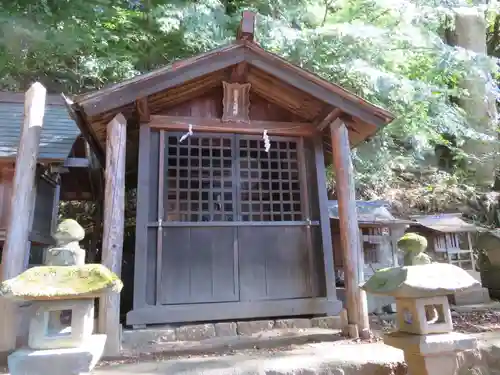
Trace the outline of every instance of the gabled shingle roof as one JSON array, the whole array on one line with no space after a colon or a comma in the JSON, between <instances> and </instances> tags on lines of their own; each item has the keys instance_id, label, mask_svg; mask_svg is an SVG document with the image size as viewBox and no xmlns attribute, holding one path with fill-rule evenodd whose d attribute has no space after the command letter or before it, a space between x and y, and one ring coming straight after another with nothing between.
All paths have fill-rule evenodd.
<instances>
[{"instance_id":1,"label":"gabled shingle roof","mask_svg":"<svg viewBox=\"0 0 500 375\"><path fill-rule=\"evenodd\" d=\"M47 100L41 137L39 155L39 160L64 160L68 157L74 142L81 133L75 123L69 116L66 108L61 99L60 104L53 97L51 100ZM1 93L0 98L0 158L15 158L17 153L24 113L24 106L21 95L16 93Z\"/></svg>"}]
</instances>

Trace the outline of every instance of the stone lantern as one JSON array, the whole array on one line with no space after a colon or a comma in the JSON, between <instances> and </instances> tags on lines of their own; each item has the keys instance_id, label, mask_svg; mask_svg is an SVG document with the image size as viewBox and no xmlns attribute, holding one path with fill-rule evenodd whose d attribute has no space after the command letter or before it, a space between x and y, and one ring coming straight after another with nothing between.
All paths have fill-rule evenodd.
<instances>
[{"instance_id":1,"label":"stone lantern","mask_svg":"<svg viewBox=\"0 0 500 375\"><path fill-rule=\"evenodd\" d=\"M477 281L464 270L454 265L441 263L428 264L389 268L377 271L362 287L366 292L380 295L391 296L396 299L397 319L398 326L397 331L384 336L384 343L403 350L409 370L412 374L427 375L442 375L455 374L458 369L457 354L462 351L475 349L477 345L476 338L468 335L453 332L450 307L447 296L456 292L461 292L478 285Z\"/></svg>"},{"instance_id":2,"label":"stone lantern","mask_svg":"<svg viewBox=\"0 0 500 375\"><path fill-rule=\"evenodd\" d=\"M8 356L8 364L11 375L88 374L96 364L102 355L107 335L93 334L94 324L94 299L110 292L119 293L123 286L121 280L113 273L101 264L85 264L85 251L77 244L85 235L83 228L74 220L65 220L59 226L54 236L57 246L47 249L44 265L31 268L14 278L4 281L0 286L0 296L15 301L31 301L31 311L29 329L28 348L21 348Z\"/></svg>"}]
</instances>

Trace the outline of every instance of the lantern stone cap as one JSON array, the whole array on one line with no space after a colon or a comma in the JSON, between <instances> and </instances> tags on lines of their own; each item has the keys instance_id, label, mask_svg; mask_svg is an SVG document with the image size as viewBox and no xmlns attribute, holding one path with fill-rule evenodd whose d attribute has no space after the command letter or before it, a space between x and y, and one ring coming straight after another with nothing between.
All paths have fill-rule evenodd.
<instances>
[{"instance_id":1,"label":"lantern stone cap","mask_svg":"<svg viewBox=\"0 0 500 375\"><path fill-rule=\"evenodd\" d=\"M463 269L454 265L445 263L433 263L429 264L387 268L379 270L365 283L360 287L367 292L374 294L391 296L399 298L423 298L437 296L443 296L463 291L481 284L476 280Z\"/></svg>"},{"instance_id":2,"label":"lantern stone cap","mask_svg":"<svg viewBox=\"0 0 500 375\"><path fill-rule=\"evenodd\" d=\"M78 266L40 266L31 268L19 275L0 284L0 297L16 300L60 300L90 298L94 298L108 291L118 293L123 289L123 284L117 275L101 264L87 264Z\"/></svg>"}]
</instances>

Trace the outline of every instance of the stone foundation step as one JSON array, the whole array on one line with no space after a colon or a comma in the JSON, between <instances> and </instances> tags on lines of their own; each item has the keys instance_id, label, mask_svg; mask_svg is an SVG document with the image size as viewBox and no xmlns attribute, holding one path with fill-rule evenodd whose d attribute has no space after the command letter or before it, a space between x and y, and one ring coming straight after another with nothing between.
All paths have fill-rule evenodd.
<instances>
[{"instance_id":1,"label":"stone foundation step","mask_svg":"<svg viewBox=\"0 0 500 375\"><path fill-rule=\"evenodd\" d=\"M488 289L483 287L479 287L471 290L466 291L457 293L454 294L453 299L454 305L459 306L473 305L490 303L491 301Z\"/></svg>"},{"instance_id":2,"label":"stone foundation step","mask_svg":"<svg viewBox=\"0 0 500 375\"><path fill-rule=\"evenodd\" d=\"M337 343L321 343L279 350L268 351L264 350L251 350L223 356L202 356L187 358L157 359L153 361L133 361L135 363L106 366L95 370L94 375L128 375L132 374L163 375L244 375L324 375L328 374L339 375L383 375L406 374L403 355L402 351L386 346L380 343L368 344L337 345Z\"/></svg>"},{"instance_id":3,"label":"stone foundation step","mask_svg":"<svg viewBox=\"0 0 500 375\"><path fill-rule=\"evenodd\" d=\"M153 353L169 353L173 355L185 355L222 352L231 349L243 349L257 347L262 348L271 348L288 345L322 341L335 341L342 338L341 333L347 322L345 314L340 316L321 317L310 319L288 319L259 321L227 322L180 326L176 328L172 327L151 327L143 329L124 330L122 334L122 355L127 357Z\"/></svg>"}]
</instances>

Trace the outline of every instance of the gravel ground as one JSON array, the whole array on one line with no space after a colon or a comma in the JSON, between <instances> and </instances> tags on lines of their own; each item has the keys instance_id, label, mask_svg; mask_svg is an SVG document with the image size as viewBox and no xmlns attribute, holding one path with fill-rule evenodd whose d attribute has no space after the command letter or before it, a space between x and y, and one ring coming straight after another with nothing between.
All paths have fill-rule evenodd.
<instances>
[{"instance_id":1,"label":"gravel ground","mask_svg":"<svg viewBox=\"0 0 500 375\"><path fill-rule=\"evenodd\" d=\"M455 331L466 333L471 333L490 332L500 330L500 311L489 310L487 311L481 311L462 313L453 312L453 322Z\"/></svg>"}]
</instances>

